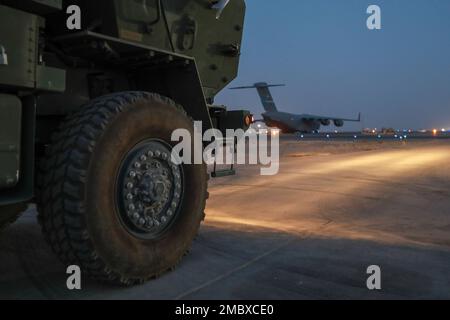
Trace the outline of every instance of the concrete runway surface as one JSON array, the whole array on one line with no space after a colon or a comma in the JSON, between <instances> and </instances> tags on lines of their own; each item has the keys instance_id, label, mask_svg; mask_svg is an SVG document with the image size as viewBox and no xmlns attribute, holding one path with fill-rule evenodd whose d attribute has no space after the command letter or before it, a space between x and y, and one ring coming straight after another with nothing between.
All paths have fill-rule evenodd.
<instances>
[{"instance_id":1,"label":"concrete runway surface","mask_svg":"<svg viewBox=\"0 0 450 320\"><path fill-rule=\"evenodd\" d=\"M191 252L176 270L142 286L131 288L120 288L101 285L83 278L83 290L76 292L67 291L65 270L53 255L41 236L34 210L30 209L19 221L0 234L0 298L15 299L25 298L44 299L381 299L409 299L450 298L450 141L394 143L360 142L297 142L293 139L283 139L280 174L273 177L260 176L258 167L247 166L239 168L237 176L214 180L210 186L211 197L207 207L207 219ZM379 265L382 271L382 291L369 291L366 287L366 268L371 265Z\"/></svg>"}]
</instances>

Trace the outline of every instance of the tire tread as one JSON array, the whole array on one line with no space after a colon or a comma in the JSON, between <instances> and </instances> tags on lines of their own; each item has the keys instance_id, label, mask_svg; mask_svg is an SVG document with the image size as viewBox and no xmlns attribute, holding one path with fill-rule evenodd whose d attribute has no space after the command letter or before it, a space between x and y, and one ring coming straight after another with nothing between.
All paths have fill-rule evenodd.
<instances>
[{"instance_id":1,"label":"tire tread","mask_svg":"<svg viewBox=\"0 0 450 320\"><path fill-rule=\"evenodd\" d=\"M148 278L125 278L110 269L97 253L89 236L84 216L85 212L84 195L85 185L87 180L89 160L94 151L96 142L113 119L121 114L127 106L138 100L144 99L162 103L176 108L186 116L185 110L170 99L154 93L138 92L122 92L95 99L67 118L52 137L52 144L47 151L39 166L37 195L38 217L44 237L54 252L65 265L78 265L94 280L115 284L129 286L143 283L161 274L154 275ZM205 199L202 210L204 215L207 193ZM207 175L205 165L203 174ZM171 266L168 271L176 266Z\"/></svg>"}]
</instances>

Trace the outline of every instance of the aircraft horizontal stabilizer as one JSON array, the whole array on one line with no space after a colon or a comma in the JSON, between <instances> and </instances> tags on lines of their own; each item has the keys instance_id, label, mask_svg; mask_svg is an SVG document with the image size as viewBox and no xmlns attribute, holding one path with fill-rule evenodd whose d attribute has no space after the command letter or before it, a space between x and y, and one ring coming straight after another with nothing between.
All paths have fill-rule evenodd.
<instances>
[{"instance_id":1,"label":"aircraft horizontal stabilizer","mask_svg":"<svg viewBox=\"0 0 450 320\"><path fill-rule=\"evenodd\" d=\"M230 90L234 90L249 89L267 88L276 87L283 87L287 85L283 84L273 84L261 83L257 83L251 86L246 86L234 87L230 88Z\"/></svg>"}]
</instances>

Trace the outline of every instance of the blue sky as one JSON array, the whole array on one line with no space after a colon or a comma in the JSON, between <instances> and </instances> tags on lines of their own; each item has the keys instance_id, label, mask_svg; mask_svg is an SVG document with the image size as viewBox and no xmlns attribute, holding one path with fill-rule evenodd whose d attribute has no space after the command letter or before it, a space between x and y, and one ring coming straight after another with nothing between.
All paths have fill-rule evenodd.
<instances>
[{"instance_id":1,"label":"blue sky","mask_svg":"<svg viewBox=\"0 0 450 320\"><path fill-rule=\"evenodd\" d=\"M422 128L441 127L450 128L450 0L444 0L291 0L274 1L262 0L247 0L247 17L239 76L231 85L246 85L261 81L287 84L286 88L274 88L272 92L279 108L283 111L298 113L310 113L334 116L353 117L362 111L364 119L363 126L370 127ZM225 104L235 108L243 107L259 115L262 111L256 91L233 91L225 89L217 98L216 102ZM366 28L367 7L372 4L380 5L382 12L382 30L372 32ZM346 127L359 129L361 125Z\"/></svg>"}]
</instances>

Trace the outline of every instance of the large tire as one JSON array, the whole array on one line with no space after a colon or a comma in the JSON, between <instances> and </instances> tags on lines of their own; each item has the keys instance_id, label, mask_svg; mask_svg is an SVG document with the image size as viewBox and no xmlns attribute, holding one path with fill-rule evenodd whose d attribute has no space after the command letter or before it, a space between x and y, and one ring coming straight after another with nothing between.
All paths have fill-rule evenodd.
<instances>
[{"instance_id":1,"label":"large tire","mask_svg":"<svg viewBox=\"0 0 450 320\"><path fill-rule=\"evenodd\" d=\"M207 197L207 174L206 165L192 165L172 166L173 170L162 161L159 165L172 180L159 185L158 209L153 209L165 215L171 210L164 207L166 203L174 205L175 197L179 200L176 213L170 212L172 216L156 217L153 223L148 215L136 220L127 208L132 204L141 207L142 189L135 191L138 196L129 204L127 198L122 197L122 185L131 173L125 163L143 147L162 148L159 141L170 149L175 144L170 141L173 130L183 128L193 132L193 123L183 110L172 101L159 95L140 92L125 92L99 98L84 107L77 113L71 116L63 123L42 163L39 185L38 207L40 220L44 235L54 251L65 265L79 265L85 274L96 280L121 285L139 284L156 277L175 267L190 248L204 217L204 210ZM179 177L181 173L183 197L170 188L180 187L175 177ZM140 229L160 221L152 234ZM136 183L140 183L148 176L140 173L139 178ZM173 220L162 230L163 220ZM152 171L160 180L163 175L160 171ZM159 166L152 162L144 166L151 168Z\"/></svg>"},{"instance_id":2,"label":"large tire","mask_svg":"<svg viewBox=\"0 0 450 320\"><path fill-rule=\"evenodd\" d=\"M4 229L4 228L13 223L17 220L21 213L25 211L27 206L24 204L16 204L14 205L0 206L0 230Z\"/></svg>"}]
</instances>

